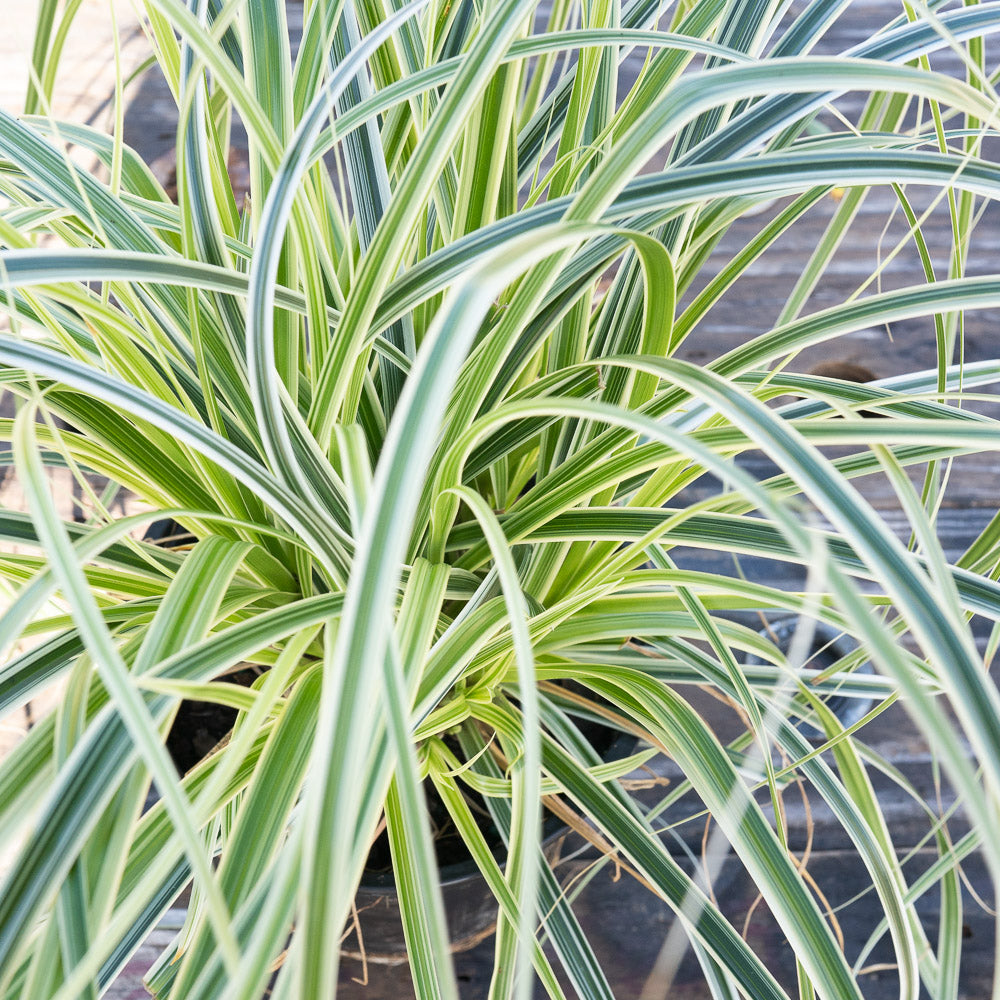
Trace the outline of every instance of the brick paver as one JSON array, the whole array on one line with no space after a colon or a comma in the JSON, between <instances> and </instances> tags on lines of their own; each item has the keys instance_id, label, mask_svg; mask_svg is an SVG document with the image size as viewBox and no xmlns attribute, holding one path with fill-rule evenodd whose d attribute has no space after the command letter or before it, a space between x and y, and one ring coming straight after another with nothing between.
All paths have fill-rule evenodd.
<instances>
[{"instance_id":1,"label":"brick paver","mask_svg":"<svg viewBox=\"0 0 1000 1000\"><path fill-rule=\"evenodd\" d=\"M131 3L126 0L83 0L71 27L62 56L51 109L55 118L106 126L112 111L110 96L114 93L115 65L113 31L116 22L120 41L122 67L126 76L139 65L149 50ZM0 0L0 9L4 24L0 37L0 108L13 114L22 111L29 78L29 66L39 0Z\"/></svg>"}]
</instances>

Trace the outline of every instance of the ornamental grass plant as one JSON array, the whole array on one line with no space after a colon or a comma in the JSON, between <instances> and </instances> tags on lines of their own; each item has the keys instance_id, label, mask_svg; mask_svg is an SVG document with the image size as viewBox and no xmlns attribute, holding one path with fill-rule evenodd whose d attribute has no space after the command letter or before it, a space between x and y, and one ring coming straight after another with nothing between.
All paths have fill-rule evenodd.
<instances>
[{"instance_id":1,"label":"ornamental grass plant","mask_svg":"<svg viewBox=\"0 0 1000 1000\"><path fill-rule=\"evenodd\" d=\"M855 14L849 0L553 0L305 1L301 42L290 44L284 0L143 0L154 63L178 105L176 205L116 129L110 134L47 116L65 29L81 5L43 1L25 115L0 112L0 378L19 410L1 429L31 512L0 511L0 537L19 548L0 562L12 598L1 620L0 712L9 713L58 680L61 703L0 766L0 838L23 844L0 890L0 999L93 998L106 988L184 886L193 886L187 925L149 982L160 998L317 1000L336 995L340 942L373 839L386 828L416 996L458 998L425 797L433 790L498 901L491 997L612 997L608 980L539 844L543 807L574 822L675 910L713 998L861 998L862 983L780 822L782 796L798 782L824 802L851 842L882 912L902 997L956 1000L962 955L962 860L979 850L992 880L1000 870L1000 698L988 674L1000 615L1000 518L953 561L946 560L935 529L954 458L998 449L1000 429L990 410L1000 359L964 363L964 314L1000 308L1000 275L973 276L976 222L1000 195L995 52L1000 4L909 1L847 50L828 54L831 27ZM867 728L891 705L903 705L958 799L969 829L960 840L935 820L932 866L917 880L905 870L870 775L886 766L866 744ZM797 960L798 983L780 981L660 836L683 792L697 797L727 851L747 870ZM834 188L844 195L769 328L698 366L679 357L772 246L809 221ZM843 235L873 189L890 192L918 264L902 287L869 287L819 308L811 294L836 267ZM919 319L934 331L936 366L867 385L793 373L798 352L866 328ZM214 701L238 712L228 740L179 777L163 744L182 700ZM618 780L657 751L671 757L686 780L652 803L630 798ZM850 637L852 651L821 672L802 670L811 620ZM594 718L643 740L626 761L602 763L582 731ZM704 687L739 709L743 732L723 743L689 695ZM863 497L854 480L880 475L906 517L901 537ZM75 522L58 517L46 469L68 468L84 497ZM248 141L250 197L238 205L225 168L238 129ZM797 590L740 574L754 557L802 567ZM848 731L823 704L828 695L874 697L873 710ZM800 615L802 639L784 650L748 620ZM756 232L719 270L705 271L714 248L749 214ZM149 522L170 517L192 537L174 549L143 541ZM683 568L680 549L731 554L732 573ZM933 212L949 218L952 249L936 257L923 234ZM467 793L481 795L505 851L497 856ZM940 893L940 921L932 935L916 910L925 892ZM737 460L763 450L778 472L757 480ZM108 506L119 488L144 512L112 518ZM66 144L90 150L104 172L78 169ZM708 474L719 486L693 502L688 487ZM226 679L248 664L259 668L250 687ZM827 735L807 741L800 719Z\"/></svg>"}]
</instances>

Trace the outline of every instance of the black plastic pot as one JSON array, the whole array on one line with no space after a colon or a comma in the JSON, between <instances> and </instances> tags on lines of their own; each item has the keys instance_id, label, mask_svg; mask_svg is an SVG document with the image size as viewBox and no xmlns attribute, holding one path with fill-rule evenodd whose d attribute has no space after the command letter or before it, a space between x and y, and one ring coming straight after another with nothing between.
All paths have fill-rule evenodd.
<instances>
[{"instance_id":1,"label":"black plastic pot","mask_svg":"<svg viewBox=\"0 0 1000 1000\"><path fill-rule=\"evenodd\" d=\"M355 898L356 929L345 941L342 952L346 957L360 959L359 934L364 948L364 961L380 964L401 964L408 961L398 899L391 869L388 864L381 870L367 869ZM458 952L470 949L494 932L499 905L471 857L441 866L440 877L452 950ZM236 713L211 703L183 702L168 739L168 749L180 773L184 773L223 737L234 721ZM620 760L633 751L637 739L592 721L581 721L578 727L604 761ZM166 547L186 544L191 538L174 520L164 519L153 523L147 530L144 540ZM550 862L556 861L570 829L553 815L542 823L542 848ZM502 868L506 858L506 848L501 842L492 852Z\"/></svg>"},{"instance_id":2,"label":"black plastic pot","mask_svg":"<svg viewBox=\"0 0 1000 1000\"><path fill-rule=\"evenodd\" d=\"M164 518L151 523L148 527L144 536L144 541L166 548L172 548L187 544L193 541L194 537L183 528L174 520L170 518Z\"/></svg>"},{"instance_id":3,"label":"black plastic pot","mask_svg":"<svg viewBox=\"0 0 1000 1000\"><path fill-rule=\"evenodd\" d=\"M362 956L358 943L358 931L364 944L364 961L391 966L408 961L398 898L391 872L366 872L356 895L357 924L354 932L347 937L341 950L345 957L361 960ZM498 915L498 904L474 861L470 858L441 868L440 872L442 892L452 951L461 952L473 947L494 933ZM570 832L568 827L553 815L542 823L543 851L551 863L559 859L562 847ZM634 751L636 738L601 727L609 737L602 748L595 739L595 746L605 761L619 760ZM505 848L501 845L492 852L502 868L505 862Z\"/></svg>"}]
</instances>

